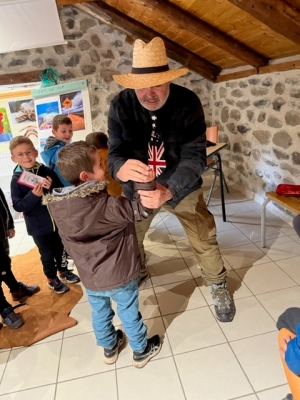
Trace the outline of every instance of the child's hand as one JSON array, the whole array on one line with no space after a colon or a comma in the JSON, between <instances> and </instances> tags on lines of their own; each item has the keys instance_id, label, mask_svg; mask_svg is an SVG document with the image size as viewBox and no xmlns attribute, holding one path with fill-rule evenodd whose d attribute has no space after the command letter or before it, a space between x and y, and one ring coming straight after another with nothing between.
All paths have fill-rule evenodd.
<instances>
[{"instance_id":1,"label":"child's hand","mask_svg":"<svg viewBox=\"0 0 300 400\"><path fill-rule=\"evenodd\" d=\"M52 184L52 178L49 176L47 176L44 181L43 183L43 187L46 189L50 189L50 188Z\"/></svg>"},{"instance_id":2,"label":"child's hand","mask_svg":"<svg viewBox=\"0 0 300 400\"><path fill-rule=\"evenodd\" d=\"M32 190L32 193L36 196L41 197L43 194L43 186L40 184L36 185Z\"/></svg>"},{"instance_id":3,"label":"child's hand","mask_svg":"<svg viewBox=\"0 0 300 400\"><path fill-rule=\"evenodd\" d=\"M15 235L15 230L13 229L9 229L8 232L8 238L10 239L14 237Z\"/></svg>"}]
</instances>

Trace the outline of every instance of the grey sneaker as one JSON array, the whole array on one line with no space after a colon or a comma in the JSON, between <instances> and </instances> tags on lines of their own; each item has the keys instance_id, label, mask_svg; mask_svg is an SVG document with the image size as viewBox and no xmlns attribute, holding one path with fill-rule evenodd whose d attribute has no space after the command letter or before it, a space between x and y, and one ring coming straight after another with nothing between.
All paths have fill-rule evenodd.
<instances>
[{"instance_id":1,"label":"grey sneaker","mask_svg":"<svg viewBox=\"0 0 300 400\"><path fill-rule=\"evenodd\" d=\"M104 348L104 356L103 361L107 364L112 364L116 362L118 357L119 351L123 344L125 339L125 336L122 330L119 329L116 331L117 335L117 342L113 349L108 349Z\"/></svg>"},{"instance_id":2,"label":"grey sneaker","mask_svg":"<svg viewBox=\"0 0 300 400\"><path fill-rule=\"evenodd\" d=\"M21 327L24 323L22 319L19 316L19 315L14 312L14 309L21 305L25 305L27 303L22 303L14 307L11 306L11 305L4 309L2 313L1 312L2 322L7 325L8 328L13 329L17 329Z\"/></svg>"},{"instance_id":3,"label":"grey sneaker","mask_svg":"<svg viewBox=\"0 0 300 400\"><path fill-rule=\"evenodd\" d=\"M229 293L227 287L226 282L222 282L224 283L218 285L214 284L210 285L210 289L213 300L214 301L216 317L221 322L230 322L233 320L235 313L235 307L232 301Z\"/></svg>"},{"instance_id":4,"label":"grey sneaker","mask_svg":"<svg viewBox=\"0 0 300 400\"><path fill-rule=\"evenodd\" d=\"M139 275L137 279L138 285L138 286L142 286L146 281L149 277L149 272L147 266L147 264L143 264L141 267Z\"/></svg>"},{"instance_id":5,"label":"grey sneaker","mask_svg":"<svg viewBox=\"0 0 300 400\"><path fill-rule=\"evenodd\" d=\"M132 363L134 367L139 368L143 368L155 355L159 353L160 350L162 345L161 342L159 335L154 335L154 336L148 339L147 340L147 344L146 348L143 353L139 353L135 351L133 353L133 359Z\"/></svg>"}]
</instances>

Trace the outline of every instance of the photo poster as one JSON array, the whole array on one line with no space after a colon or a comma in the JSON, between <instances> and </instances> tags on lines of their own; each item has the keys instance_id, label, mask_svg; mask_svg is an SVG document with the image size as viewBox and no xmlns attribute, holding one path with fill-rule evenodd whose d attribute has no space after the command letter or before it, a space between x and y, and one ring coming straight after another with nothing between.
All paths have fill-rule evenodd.
<instances>
[{"instance_id":1,"label":"photo poster","mask_svg":"<svg viewBox=\"0 0 300 400\"><path fill-rule=\"evenodd\" d=\"M86 135L92 131L92 125L90 105L88 88L86 79L80 81L72 82L33 90L32 95L34 100L39 144L39 151L43 151L48 137L52 135L52 122L54 117L59 114L68 116L72 120L73 134L72 142L79 140L85 140Z\"/></svg>"},{"instance_id":2,"label":"photo poster","mask_svg":"<svg viewBox=\"0 0 300 400\"><path fill-rule=\"evenodd\" d=\"M1 153L9 153L9 141L15 136L22 135L29 137L38 151L40 152L44 149L47 139L52 133L52 121L55 115L62 114L69 116L72 121L73 131L74 132L72 141L81 140L85 140L86 135L92 131L92 125L90 104L87 80L82 80L46 87L37 87L33 89L20 90L14 91L0 92L0 162L1 160Z\"/></svg>"},{"instance_id":3,"label":"photo poster","mask_svg":"<svg viewBox=\"0 0 300 400\"><path fill-rule=\"evenodd\" d=\"M38 134L34 102L31 94L31 90L19 90L17 91L0 93L0 153L9 153L9 143L14 136L23 135L29 137L33 142L35 146L38 146Z\"/></svg>"}]
</instances>

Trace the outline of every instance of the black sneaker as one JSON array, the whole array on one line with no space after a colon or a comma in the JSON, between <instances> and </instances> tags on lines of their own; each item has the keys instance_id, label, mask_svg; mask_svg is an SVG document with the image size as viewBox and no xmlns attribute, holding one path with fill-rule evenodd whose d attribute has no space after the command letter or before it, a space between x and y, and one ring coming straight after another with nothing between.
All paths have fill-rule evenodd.
<instances>
[{"instance_id":1,"label":"black sneaker","mask_svg":"<svg viewBox=\"0 0 300 400\"><path fill-rule=\"evenodd\" d=\"M17 308L10 305L9 307L5 308L1 314L2 319L3 323L7 325L8 328L13 329L17 329L21 327L24 323L20 317L14 312L14 308ZM24 302L23 304L20 305L24 305Z\"/></svg>"},{"instance_id":2,"label":"black sneaker","mask_svg":"<svg viewBox=\"0 0 300 400\"><path fill-rule=\"evenodd\" d=\"M71 283L78 283L80 280L79 276L75 274L69 270L68 270L64 272L59 272L59 278L62 282Z\"/></svg>"},{"instance_id":3,"label":"black sneaker","mask_svg":"<svg viewBox=\"0 0 300 400\"><path fill-rule=\"evenodd\" d=\"M232 301L229 293L227 287L226 282L222 282L224 283L218 285L214 284L210 285L210 289L212 297L214 301L216 317L221 322L230 322L233 320L235 313L235 307Z\"/></svg>"},{"instance_id":4,"label":"black sneaker","mask_svg":"<svg viewBox=\"0 0 300 400\"><path fill-rule=\"evenodd\" d=\"M138 286L140 286L144 285L147 279L149 278L149 274L148 269L146 264L143 264L141 267L137 280L138 284Z\"/></svg>"},{"instance_id":5,"label":"black sneaker","mask_svg":"<svg viewBox=\"0 0 300 400\"><path fill-rule=\"evenodd\" d=\"M125 339L125 336L122 330L119 329L116 331L117 335L117 342L113 349L108 349L104 348L104 354L103 361L107 364L112 364L116 362L118 357L119 351L119 350L123 344Z\"/></svg>"},{"instance_id":6,"label":"black sneaker","mask_svg":"<svg viewBox=\"0 0 300 400\"><path fill-rule=\"evenodd\" d=\"M40 287L37 285L25 285L24 283L20 282L19 283L19 289L16 291L11 291L12 297L12 298L14 301L18 301L24 297L28 297L31 296L39 291L40 291Z\"/></svg>"},{"instance_id":7,"label":"black sneaker","mask_svg":"<svg viewBox=\"0 0 300 400\"><path fill-rule=\"evenodd\" d=\"M292 394L288 394L283 400L294 400L294 398Z\"/></svg>"},{"instance_id":8,"label":"black sneaker","mask_svg":"<svg viewBox=\"0 0 300 400\"><path fill-rule=\"evenodd\" d=\"M50 289L54 290L57 294L61 294L66 292L70 290L67 286L58 279L58 277L55 277L55 278L47 283Z\"/></svg>"},{"instance_id":9,"label":"black sneaker","mask_svg":"<svg viewBox=\"0 0 300 400\"><path fill-rule=\"evenodd\" d=\"M139 368L143 368L150 360L152 358L157 354L158 354L162 346L159 335L154 335L154 336L148 339L146 348L143 353L133 352L133 361L132 363L134 367Z\"/></svg>"}]
</instances>

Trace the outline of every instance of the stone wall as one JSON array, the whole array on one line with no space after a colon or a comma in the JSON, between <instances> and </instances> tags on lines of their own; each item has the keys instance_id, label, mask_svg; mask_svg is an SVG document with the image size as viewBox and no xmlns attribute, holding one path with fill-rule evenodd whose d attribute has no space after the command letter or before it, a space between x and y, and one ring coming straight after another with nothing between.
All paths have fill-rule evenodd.
<instances>
[{"instance_id":1,"label":"stone wall","mask_svg":"<svg viewBox=\"0 0 300 400\"><path fill-rule=\"evenodd\" d=\"M86 78L88 80L92 115L93 129L107 132L107 115L110 101L122 88L112 78L113 74L130 72L131 66L132 45L125 43L126 36L102 23L74 7L61 7L59 13L64 37L68 43L64 45L27 50L4 54L0 54L0 74L22 72L52 68L57 69L62 82ZM178 84L191 88L200 96L206 113L210 108L210 95L212 84L196 74L191 73L177 80ZM179 64L170 59L170 68L180 68Z\"/></svg>"},{"instance_id":2,"label":"stone wall","mask_svg":"<svg viewBox=\"0 0 300 400\"><path fill-rule=\"evenodd\" d=\"M223 162L228 179L241 183L247 193L253 193L262 198L264 191L273 190L280 183L300 183L300 70L291 71L253 76L214 85L211 100L210 124L218 124L220 133L220 141L228 142L228 150L223 153ZM229 168L229 160L235 163L235 168Z\"/></svg>"}]
</instances>

